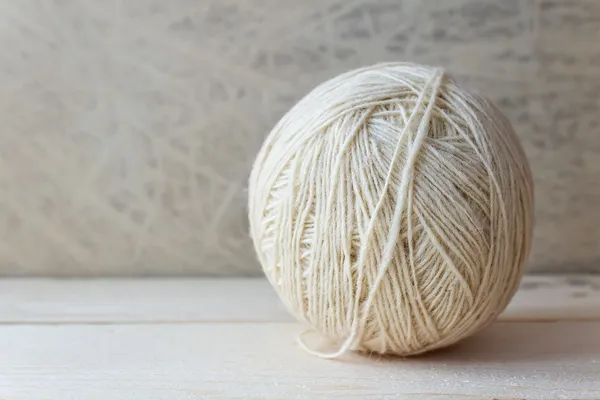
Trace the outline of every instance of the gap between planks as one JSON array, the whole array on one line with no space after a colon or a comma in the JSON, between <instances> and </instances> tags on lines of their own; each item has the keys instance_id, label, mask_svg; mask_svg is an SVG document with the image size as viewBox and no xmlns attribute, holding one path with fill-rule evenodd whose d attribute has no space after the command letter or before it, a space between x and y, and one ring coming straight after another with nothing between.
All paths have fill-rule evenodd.
<instances>
[{"instance_id":1,"label":"gap between planks","mask_svg":"<svg viewBox=\"0 0 600 400\"><path fill-rule=\"evenodd\" d=\"M499 322L456 346L416 358L370 357L348 353L339 360L323 360L309 355L298 348L295 338L304 328L292 320L266 281L261 279L127 280L120 279L84 280L6 279L0 283L0 372L0 399L41 400L123 400L143 398L149 400L242 399L333 399L382 399L403 398L431 400L443 398L462 399L522 398L533 399L600 399L600 278L596 276L528 276Z\"/></svg>"}]
</instances>

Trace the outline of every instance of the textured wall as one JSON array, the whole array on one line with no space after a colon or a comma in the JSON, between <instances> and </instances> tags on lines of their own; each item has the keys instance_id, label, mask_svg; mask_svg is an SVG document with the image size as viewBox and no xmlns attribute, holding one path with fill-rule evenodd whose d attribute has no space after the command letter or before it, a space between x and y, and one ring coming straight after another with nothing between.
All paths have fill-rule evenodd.
<instances>
[{"instance_id":1,"label":"textured wall","mask_svg":"<svg viewBox=\"0 0 600 400\"><path fill-rule=\"evenodd\" d=\"M34 274L249 274L259 272L247 234L245 187L249 167L265 135L283 112L315 84L347 69L380 61L405 60L444 65L456 75L490 95L512 119L530 157L537 185L537 228L531 270L600 270L600 1L596 0L244 0L92 0L68 1L0 0L0 168L0 273L11 275Z\"/></svg>"}]
</instances>

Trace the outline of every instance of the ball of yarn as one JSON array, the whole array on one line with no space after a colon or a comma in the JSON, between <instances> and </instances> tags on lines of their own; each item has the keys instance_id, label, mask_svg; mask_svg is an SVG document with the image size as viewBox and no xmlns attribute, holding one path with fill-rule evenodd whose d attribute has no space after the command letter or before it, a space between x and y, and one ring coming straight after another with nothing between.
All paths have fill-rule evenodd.
<instances>
[{"instance_id":1,"label":"ball of yarn","mask_svg":"<svg viewBox=\"0 0 600 400\"><path fill-rule=\"evenodd\" d=\"M281 119L268 136L254 164L249 182L249 216L251 235L264 272L289 310L298 318L339 345L333 353L324 354L308 348L320 356L335 357L349 350L411 355L450 345L488 325L506 306L517 288L530 247L533 221L533 185L528 162L510 123L487 98L462 88L441 69L405 63L379 64L345 73L316 87Z\"/></svg>"}]
</instances>

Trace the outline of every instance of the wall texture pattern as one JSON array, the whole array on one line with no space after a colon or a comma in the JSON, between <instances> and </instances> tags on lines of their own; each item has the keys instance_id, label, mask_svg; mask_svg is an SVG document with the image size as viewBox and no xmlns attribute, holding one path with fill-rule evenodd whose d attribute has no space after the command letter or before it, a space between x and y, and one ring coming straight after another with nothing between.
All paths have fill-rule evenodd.
<instances>
[{"instance_id":1,"label":"wall texture pattern","mask_svg":"<svg viewBox=\"0 0 600 400\"><path fill-rule=\"evenodd\" d=\"M314 85L347 69L380 61L404 60L446 66L456 77L488 94L510 116L531 160L536 182L537 227L530 271L600 270L600 11L600 0L179 0L54 0L0 0L0 275L110 275L259 274L247 231L245 186L250 165L264 137L279 117Z\"/></svg>"}]
</instances>

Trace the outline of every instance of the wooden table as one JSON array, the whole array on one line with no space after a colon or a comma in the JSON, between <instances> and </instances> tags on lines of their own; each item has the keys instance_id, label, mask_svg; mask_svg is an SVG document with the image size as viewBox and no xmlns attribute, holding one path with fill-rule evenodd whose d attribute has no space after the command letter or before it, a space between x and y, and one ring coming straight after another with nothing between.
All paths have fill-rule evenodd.
<instances>
[{"instance_id":1,"label":"wooden table","mask_svg":"<svg viewBox=\"0 0 600 400\"><path fill-rule=\"evenodd\" d=\"M304 329L288 315L267 283L263 279L129 280L0 280L0 400L54 400L187 399L427 399L451 398L456 399L518 398L537 399L600 399L600 277L572 276L526 276L519 292L500 320L485 331L452 348L418 358L407 359L349 354L338 360L325 360L306 354L296 345L295 336Z\"/></svg>"}]
</instances>

